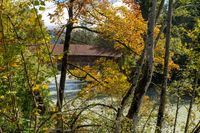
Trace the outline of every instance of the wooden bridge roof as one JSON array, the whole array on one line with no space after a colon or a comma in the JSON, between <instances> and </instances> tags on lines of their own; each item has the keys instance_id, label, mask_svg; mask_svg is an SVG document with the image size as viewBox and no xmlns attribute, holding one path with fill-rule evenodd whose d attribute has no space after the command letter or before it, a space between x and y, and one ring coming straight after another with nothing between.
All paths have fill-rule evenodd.
<instances>
[{"instance_id":1,"label":"wooden bridge roof","mask_svg":"<svg viewBox=\"0 0 200 133\"><path fill-rule=\"evenodd\" d=\"M70 44L69 51L69 55L80 56L91 56L108 57L114 57L118 58L122 56L122 53L112 48L104 48L96 46L89 45L77 44ZM53 54L55 55L59 55L63 53L63 49L64 45L62 44L56 44L54 48L54 45L51 45L51 49L53 49Z\"/></svg>"}]
</instances>

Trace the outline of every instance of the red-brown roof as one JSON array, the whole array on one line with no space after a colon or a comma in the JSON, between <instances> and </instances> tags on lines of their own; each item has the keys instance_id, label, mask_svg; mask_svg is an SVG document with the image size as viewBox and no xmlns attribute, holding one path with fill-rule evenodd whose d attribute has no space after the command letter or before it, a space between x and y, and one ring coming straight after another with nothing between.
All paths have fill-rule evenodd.
<instances>
[{"instance_id":1,"label":"red-brown roof","mask_svg":"<svg viewBox=\"0 0 200 133\"><path fill-rule=\"evenodd\" d=\"M69 55L86 56L93 56L110 57L121 57L122 54L118 51L112 48L104 48L96 46L88 45L75 44L71 44L69 48ZM53 49L53 54L55 55L59 55L63 53L63 44L56 44L54 50L53 47L55 45L51 45L51 49Z\"/></svg>"}]
</instances>

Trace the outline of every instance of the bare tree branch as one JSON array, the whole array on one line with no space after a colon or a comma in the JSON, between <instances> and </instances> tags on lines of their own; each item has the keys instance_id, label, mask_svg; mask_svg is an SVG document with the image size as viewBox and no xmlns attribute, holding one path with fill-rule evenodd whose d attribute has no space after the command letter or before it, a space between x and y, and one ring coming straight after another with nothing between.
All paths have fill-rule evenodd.
<instances>
[{"instance_id":1,"label":"bare tree branch","mask_svg":"<svg viewBox=\"0 0 200 133\"><path fill-rule=\"evenodd\" d=\"M166 0L162 0L159 7L158 11L156 15L156 19L155 21L156 23L162 11L165 1Z\"/></svg>"},{"instance_id":2,"label":"bare tree branch","mask_svg":"<svg viewBox=\"0 0 200 133\"><path fill-rule=\"evenodd\" d=\"M71 127L72 130L74 130L74 128L75 124L79 117L83 112L84 111L89 108L92 108L98 106L107 107L105 108L113 109L116 113L117 111L117 109L116 109L111 105L112 106L108 105L99 103L96 103L88 105L81 110L76 116L72 122Z\"/></svg>"},{"instance_id":3,"label":"bare tree branch","mask_svg":"<svg viewBox=\"0 0 200 133\"><path fill-rule=\"evenodd\" d=\"M96 30L91 29L87 27L81 26L75 26L71 29L79 29L77 28L82 29L83 29L87 30L91 32L98 33L102 33Z\"/></svg>"}]
</instances>

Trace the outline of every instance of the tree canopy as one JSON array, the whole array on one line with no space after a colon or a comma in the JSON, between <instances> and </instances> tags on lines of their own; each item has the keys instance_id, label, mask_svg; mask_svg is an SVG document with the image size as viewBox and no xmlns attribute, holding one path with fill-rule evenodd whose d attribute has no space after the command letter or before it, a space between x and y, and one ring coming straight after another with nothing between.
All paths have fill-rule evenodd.
<instances>
[{"instance_id":1,"label":"tree canopy","mask_svg":"<svg viewBox=\"0 0 200 133\"><path fill-rule=\"evenodd\" d=\"M101 0L31 0L16 1L8 0L0 0L0 132L77 132L112 132L116 133L131 132L154 132L159 133L172 132L196 133L200 132L199 108L200 100L200 89L199 84L200 72L200 20L199 16L200 10L200 2L197 0L150 0L146 1L138 0L121 0L119 5L112 4L117 1ZM92 45L115 50L119 53L120 57L109 57L103 56L100 59L97 55L89 58L95 59L95 63L82 66L70 62L70 46L74 43ZM48 15L52 23L58 24L60 28L54 30L49 32L43 21L40 12L46 10L46 2L52 2L56 9ZM63 49L61 55L56 55L52 49L56 47L57 43L62 43ZM75 91L70 89L71 83L81 86L73 96L68 96ZM51 83L53 78L56 83ZM63 18L66 18L63 24Z\"/></svg>"}]
</instances>

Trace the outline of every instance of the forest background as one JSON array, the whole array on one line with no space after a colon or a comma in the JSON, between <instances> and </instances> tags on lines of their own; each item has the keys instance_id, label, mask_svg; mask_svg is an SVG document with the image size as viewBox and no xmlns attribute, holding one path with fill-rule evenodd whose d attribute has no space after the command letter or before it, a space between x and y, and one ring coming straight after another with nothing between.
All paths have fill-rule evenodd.
<instances>
[{"instance_id":1,"label":"forest background","mask_svg":"<svg viewBox=\"0 0 200 133\"><path fill-rule=\"evenodd\" d=\"M45 27L40 12L45 10L45 0L25 0L21 1L5 0L0 0L0 116L0 132L94 132L113 132L117 133L126 132L154 132L158 133L165 132L189 132L198 133L200 130L199 102L200 92L199 83L200 71L200 47L199 43L200 31L200 2L196 0L150 0L146 1L140 0L135 1L131 0L123 0L121 5L115 6L110 1L102 0L50 0L56 7L54 11L48 14L52 23L57 23L60 27L50 31ZM122 60L119 64L114 61L102 59L98 60L94 66L77 66L68 62L69 46L75 43L81 43L117 49L123 56ZM76 78L82 80L87 81L87 85L73 98L65 97L64 93L67 74L71 74ZM55 78L57 91L56 104L51 98L48 87L51 76ZM58 42L64 44L64 49L62 54L58 57L53 55L50 45L53 42L56 46ZM148 96L147 91L153 88L156 93L155 97ZM61 72L56 69L57 60L62 60ZM64 24L59 23L64 20L63 18L67 11L67 18ZM184 120L179 116L184 111ZM56 74L61 74L60 79L57 78ZM75 69L67 69L73 65Z\"/></svg>"}]
</instances>

